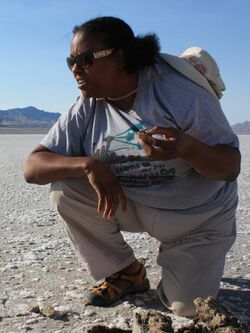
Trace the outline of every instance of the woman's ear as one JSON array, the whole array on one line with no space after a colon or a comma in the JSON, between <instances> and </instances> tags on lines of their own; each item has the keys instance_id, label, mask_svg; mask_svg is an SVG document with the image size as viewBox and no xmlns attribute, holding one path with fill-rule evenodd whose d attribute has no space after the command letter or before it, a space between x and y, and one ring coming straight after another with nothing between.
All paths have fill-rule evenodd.
<instances>
[{"instance_id":1,"label":"woman's ear","mask_svg":"<svg viewBox=\"0 0 250 333\"><path fill-rule=\"evenodd\" d=\"M119 49L116 51L117 59L117 68L120 70L124 69L125 65L125 58L123 49Z\"/></svg>"}]
</instances>

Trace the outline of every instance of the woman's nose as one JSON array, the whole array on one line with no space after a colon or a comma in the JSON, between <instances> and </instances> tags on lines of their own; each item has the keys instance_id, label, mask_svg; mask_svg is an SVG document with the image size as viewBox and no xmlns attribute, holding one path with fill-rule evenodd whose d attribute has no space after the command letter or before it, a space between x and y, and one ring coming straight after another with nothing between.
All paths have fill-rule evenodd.
<instances>
[{"instance_id":1,"label":"woman's nose","mask_svg":"<svg viewBox=\"0 0 250 333\"><path fill-rule=\"evenodd\" d=\"M72 67L72 71L74 75L75 74L79 72L79 71L83 71L83 67L82 69L79 65L77 65L76 61Z\"/></svg>"}]
</instances>

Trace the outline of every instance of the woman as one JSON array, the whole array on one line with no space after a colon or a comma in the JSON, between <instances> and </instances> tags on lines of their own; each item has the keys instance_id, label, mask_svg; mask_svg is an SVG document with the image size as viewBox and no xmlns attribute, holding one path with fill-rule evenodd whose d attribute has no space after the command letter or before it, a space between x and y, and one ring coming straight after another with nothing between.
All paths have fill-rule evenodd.
<instances>
[{"instance_id":1,"label":"woman","mask_svg":"<svg viewBox=\"0 0 250 333\"><path fill-rule=\"evenodd\" d=\"M134 256L133 251L125 242L120 231L147 232L161 242L157 262L162 268L162 278L158 287L159 295L163 304L179 315L193 316L195 312L193 298L217 295L227 253L235 239L235 211L237 203L236 179L240 168L240 156L237 137L233 133L214 95L180 74L161 57L156 36L135 37L130 27L120 19L109 17L99 17L74 28L70 55L66 61L82 94L67 113L63 114L40 144L28 157L25 167L25 177L27 182L42 184L52 183L51 197L66 226L69 235L77 251L96 280L106 279L87 293L89 304L107 306L129 293L149 289L149 284L144 266Z\"/></svg>"}]
</instances>

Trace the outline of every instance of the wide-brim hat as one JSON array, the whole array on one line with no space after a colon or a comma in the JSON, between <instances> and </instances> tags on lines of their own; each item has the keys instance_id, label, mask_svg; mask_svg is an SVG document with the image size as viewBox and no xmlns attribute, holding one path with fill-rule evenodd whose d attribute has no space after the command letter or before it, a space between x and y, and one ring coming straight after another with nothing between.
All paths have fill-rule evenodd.
<instances>
[{"instance_id":1,"label":"wide-brim hat","mask_svg":"<svg viewBox=\"0 0 250 333\"><path fill-rule=\"evenodd\" d=\"M193 47L188 49L180 56L175 56L170 54L166 54L160 53L161 57L169 64L180 73L189 79L205 89L218 98L221 98L223 89L225 91L225 85L223 81L220 76L219 69L215 61L207 51L197 47Z\"/></svg>"}]
</instances>

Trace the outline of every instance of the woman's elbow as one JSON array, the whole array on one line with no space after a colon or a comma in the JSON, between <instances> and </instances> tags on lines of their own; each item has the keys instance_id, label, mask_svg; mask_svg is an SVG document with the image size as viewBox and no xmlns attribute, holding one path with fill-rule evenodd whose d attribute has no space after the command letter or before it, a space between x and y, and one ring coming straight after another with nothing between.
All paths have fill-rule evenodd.
<instances>
[{"instance_id":1,"label":"woman's elbow","mask_svg":"<svg viewBox=\"0 0 250 333\"><path fill-rule=\"evenodd\" d=\"M30 184L43 185L49 184L47 183L49 182L44 180L35 172L30 170L25 168L23 173L25 181Z\"/></svg>"},{"instance_id":2,"label":"woman's elbow","mask_svg":"<svg viewBox=\"0 0 250 333\"><path fill-rule=\"evenodd\" d=\"M224 180L229 182L231 181L235 181L238 177L240 173L240 168L231 172L226 176Z\"/></svg>"},{"instance_id":3,"label":"woman's elbow","mask_svg":"<svg viewBox=\"0 0 250 333\"><path fill-rule=\"evenodd\" d=\"M24 178L26 182L30 184L34 184L35 182L35 180L31 175L24 173Z\"/></svg>"},{"instance_id":4,"label":"woman's elbow","mask_svg":"<svg viewBox=\"0 0 250 333\"><path fill-rule=\"evenodd\" d=\"M29 183L40 185L44 185L48 183L47 179L43 179L45 178L44 176L46 168L44 166L44 158L46 162L46 158L43 157L45 153L49 151L44 147L40 145L32 152L31 153L27 158L24 165L23 175L26 182Z\"/></svg>"},{"instance_id":5,"label":"woman's elbow","mask_svg":"<svg viewBox=\"0 0 250 333\"><path fill-rule=\"evenodd\" d=\"M24 166L23 175L26 182L32 184L36 184L40 185L41 184L39 181L37 164L35 159L34 158L33 154L31 154L27 159Z\"/></svg>"},{"instance_id":6,"label":"woman's elbow","mask_svg":"<svg viewBox=\"0 0 250 333\"><path fill-rule=\"evenodd\" d=\"M239 150L236 150L235 153L233 161L233 163L231 163L230 168L227 173L226 179L224 180L228 181L232 181L236 180L240 173L241 169L241 155Z\"/></svg>"},{"instance_id":7,"label":"woman's elbow","mask_svg":"<svg viewBox=\"0 0 250 333\"><path fill-rule=\"evenodd\" d=\"M29 165L28 160L25 164L23 174L24 178L27 183L35 183L35 178L34 171L33 171L31 166Z\"/></svg>"}]
</instances>

